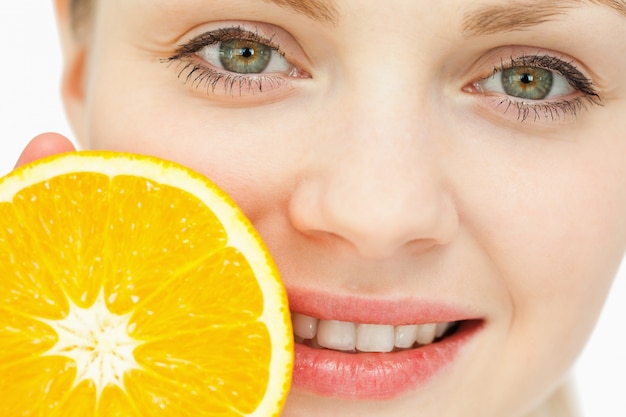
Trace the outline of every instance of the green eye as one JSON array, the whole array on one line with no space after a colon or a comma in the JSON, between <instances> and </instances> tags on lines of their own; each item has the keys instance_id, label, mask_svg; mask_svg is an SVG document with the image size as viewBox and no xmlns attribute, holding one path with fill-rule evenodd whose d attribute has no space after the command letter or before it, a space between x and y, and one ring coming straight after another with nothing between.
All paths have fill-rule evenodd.
<instances>
[{"instance_id":1,"label":"green eye","mask_svg":"<svg viewBox=\"0 0 626 417\"><path fill-rule=\"evenodd\" d=\"M224 69L231 72L242 74L257 74L262 72L267 69L273 54L273 50L270 46L257 42L246 40L234 39L221 42L219 46L219 55L220 61Z\"/></svg>"},{"instance_id":2,"label":"green eye","mask_svg":"<svg viewBox=\"0 0 626 417\"><path fill-rule=\"evenodd\" d=\"M499 64L495 64L491 75L473 82L465 91L476 94L480 100L507 115L510 109L518 112L518 120L524 121L530 118L550 120L558 120L567 116L575 115L579 109L586 108L586 103L597 104L601 103L592 79L587 77L572 63L556 56L540 54L536 55L523 55L516 57L511 57L509 62L503 57Z\"/></svg>"},{"instance_id":3,"label":"green eye","mask_svg":"<svg viewBox=\"0 0 626 417\"><path fill-rule=\"evenodd\" d=\"M511 96L524 99L537 100L545 99L551 92L554 82L554 76L552 72L542 68L521 66L503 69L501 79L503 88L505 93Z\"/></svg>"}]
</instances>

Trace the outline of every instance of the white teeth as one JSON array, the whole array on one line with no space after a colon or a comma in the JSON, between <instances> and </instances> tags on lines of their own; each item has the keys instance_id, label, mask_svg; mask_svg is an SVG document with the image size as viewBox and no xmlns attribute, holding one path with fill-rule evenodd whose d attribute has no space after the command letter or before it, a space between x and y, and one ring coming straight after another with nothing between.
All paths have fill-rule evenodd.
<instances>
[{"instance_id":1,"label":"white teeth","mask_svg":"<svg viewBox=\"0 0 626 417\"><path fill-rule=\"evenodd\" d=\"M362 352L390 352L394 349L395 343L394 326L388 325L358 324L356 330L356 349Z\"/></svg>"},{"instance_id":2,"label":"white teeth","mask_svg":"<svg viewBox=\"0 0 626 417\"><path fill-rule=\"evenodd\" d=\"M396 327L395 332L395 346L402 349L406 349L410 348L415 344L418 331L418 325L405 325Z\"/></svg>"},{"instance_id":3,"label":"white teeth","mask_svg":"<svg viewBox=\"0 0 626 417\"><path fill-rule=\"evenodd\" d=\"M299 337L303 339L313 339L317 333L318 324L319 320L315 318L299 314L292 314L293 332Z\"/></svg>"},{"instance_id":4,"label":"white teeth","mask_svg":"<svg viewBox=\"0 0 626 417\"><path fill-rule=\"evenodd\" d=\"M330 349L345 351L353 351L356 346L356 326L354 323L331 320L320 320L318 326L317 341L320 346Z\"/></svg>"},{"instance_id":5,"label":"white teeth","mask_svg":"<svg viewBox=\"0 0 626 417\"><path fill-rule=\"evenodd\" d=\"M436 339L436 334L437 324L426 324L418 326L418 331L416 337L416 343L423 345L432 343Z\"/></svg>"},{"instance_id":6,"label":"white teeth","mask_svg":"<svg viewBox=\"0 0 626 417\"><path fill-rule=\"evenodd\" d=\"M305 315L294 313L292 316L294 339L297 343L304 343L315 348L324 348L342 351L381 352L390 352L396 349L409 349L419 345L427 345L442 337L453 323L432 323L428 324L395 326L389 325L360 324L331 320L321 320Z\"/></svg>"}]
</instances>

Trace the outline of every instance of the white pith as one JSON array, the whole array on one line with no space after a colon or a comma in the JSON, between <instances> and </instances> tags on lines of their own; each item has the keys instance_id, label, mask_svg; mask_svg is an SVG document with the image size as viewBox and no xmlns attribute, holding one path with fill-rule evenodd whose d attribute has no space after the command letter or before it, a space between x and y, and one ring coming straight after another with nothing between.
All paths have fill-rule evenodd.
<instances>
[{"instance_id":1,"label":"white pith","mask_svg":"<svg viewBox=\"0 0 626 417\"><path fill-rule=\"evenodd\" d=\"M110 384L116 385L123 389L124 383L124 375L134 369L141 369L134 357L133 351L140 343L128 335L128 327L130 315L118 315L111 312L106 305L103 295L100 295L92 306L85 309L70 302L69 314L62 320L42 320L56 331L58 335L58 343L44 355L66 356L75 362L77 372L74 387L86 380L93 380L99 397L105 387Z\"/></svg>"},{"instance_id":2,"label":"white pith","mask_svg":"<svg viewBox=\"0 0 626 417\"><path fill-rule=\"evenodd\" d=\"M292 318L295 341L315 347L350 352L391 352L395 350L402 350L430 344L442 337L455 323L451 322L430 323L415 325L407 325L395 326L391 325L355 323L335 320L322 320L302 314L292 313Z\"/></svg>"}]
</instances>

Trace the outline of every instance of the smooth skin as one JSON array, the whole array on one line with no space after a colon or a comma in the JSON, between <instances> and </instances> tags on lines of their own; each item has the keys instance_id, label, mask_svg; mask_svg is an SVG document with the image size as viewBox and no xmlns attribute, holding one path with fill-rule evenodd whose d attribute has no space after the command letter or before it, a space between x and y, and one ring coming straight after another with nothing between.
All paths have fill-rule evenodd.
<instances>
[{"instance_id":1,"label":"smooth skin","mask_svg":"<svg viewBox=\"0 0 626 417\"><path fill-rule=\"evenodd\" d=\"M275 258L289 293L320 293L337 303L349 296L382 301L410 297L409 304L429 300L457 306L483 322L483 328L447 368L421 388L384 400L359 400L321 396L294 386L283 415L287 417L328 417L422 416L519 417L538 409L563 383L593 328L626 248L626 66L626 16L606 6L580 1L546 18L544 23L477 34L464 32L469 18L487 6L512 7L510 1L390 1L337 0L334 21L320 21L264 0L151 0L98 0L83 36L75 37L66 0L56 1L66 64L63 91L67 112L82 148L130 151L159 156L180 162L210 177L239 203L266 241ZM245 81L228 90L223 79L215 81L215 89L190 75L189 62L216 69L197 55L181 57L179 46L202 34L226 27L242 28L279 44L290 71L277 71L262 86ZM511 96L481 81L528 56L551 57L570 64L593 83L593 98L572 82L566 66L551 68L558 77L570 77L551 97L535 101ZM73 147L66 139L53 133L36 137L23 152L18 164ZM540 2L530 2L528 8L536 11Z\"/></svg>"}]
</instances>

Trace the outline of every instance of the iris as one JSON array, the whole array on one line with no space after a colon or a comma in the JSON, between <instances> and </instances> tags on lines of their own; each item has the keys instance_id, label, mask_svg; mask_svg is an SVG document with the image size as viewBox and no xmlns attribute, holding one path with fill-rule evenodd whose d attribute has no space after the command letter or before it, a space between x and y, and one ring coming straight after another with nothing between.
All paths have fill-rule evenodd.
<instances>
[{"instance_id":1,"label":"iris","mask_svg":"<svg viewBox=\"0 0 626 417\"><path fill-rule=\"evenodd\" d=\"M502 84L505 92L512 96L525 99L536 100L540 100L544 99L550 94L554 81L554 77L552 71L541 68L521 66L517 66L506 69L502 71Z\"/></svg>"},{"instance_id":2,"label":"iris","mask_svg":"<svg viewBox=\"0 0 626 417\"><path fill-rule=\"evenodd\" d=\"M238 39L234 39L221 42L219 48L220 62L225 70L241 74L254 74L263 72L268 67L273 51L272 47L254 41Z\"/></svg>"}]
</instances>

